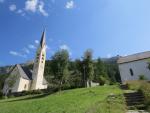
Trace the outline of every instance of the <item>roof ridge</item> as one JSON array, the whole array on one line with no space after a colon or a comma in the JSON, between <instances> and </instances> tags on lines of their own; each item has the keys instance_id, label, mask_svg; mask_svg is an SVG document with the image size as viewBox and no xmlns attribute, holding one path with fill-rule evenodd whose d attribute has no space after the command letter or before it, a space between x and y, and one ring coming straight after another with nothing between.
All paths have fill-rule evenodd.
<instances>
[{"instance_id":1,"label":"roof ridge","mask_svg":"<svg viewBox=\"0 0 150 113\"><path fill-rule=\"evenodd\" d=\"M146 51L144 52L138 53L126 56L122 57L119 58L117 62L118 63L120 64L123 63L131 62L144 59L149 58L150 58L150 51Z\"/></svg>"},{"instance_id":2,"label":"roof ridge","mask_svg":"<svg viewBox=\"0 0 150 113\"><path fill-rule=\"evenodd\" d=\"M22 74L26 75L27 78L26 78L22 76L24 79L29 79L30 81L30 79L26 73L25 73L20 64L17 64L17 67L21 76Z\"/></svg>"}]
</instances>

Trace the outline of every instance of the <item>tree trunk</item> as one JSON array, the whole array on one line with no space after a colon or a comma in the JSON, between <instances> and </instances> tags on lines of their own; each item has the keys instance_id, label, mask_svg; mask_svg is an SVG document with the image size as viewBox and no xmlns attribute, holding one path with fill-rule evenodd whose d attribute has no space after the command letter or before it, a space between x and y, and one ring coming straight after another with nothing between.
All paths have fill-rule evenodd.
<instances>
[{"instance_id":1,"label":"tree trunk","mask_svg":"<svg viewBox=\"0 0 150 113\"><path fill-rule=\"evenodd\" d=\"M91 80L89 80L88 83L89 83L89 87L91 87Z\"/></svg>"},{"instance_id":2,"label":"tree trunk","mask_svg":"<svg viewBox=\"0 0 150 113\"><path fill-rule=\"evenodd\" d=\"M62 79L61 78L59 85L59 91L61 92L62 83Z\"/></svg>"}]
</instances>

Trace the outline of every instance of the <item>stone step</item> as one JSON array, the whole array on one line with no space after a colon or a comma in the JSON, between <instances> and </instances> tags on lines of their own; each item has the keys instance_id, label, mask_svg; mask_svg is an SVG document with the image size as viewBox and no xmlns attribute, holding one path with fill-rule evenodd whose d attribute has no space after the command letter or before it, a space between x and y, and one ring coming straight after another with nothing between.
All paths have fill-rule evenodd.
<instances>
[{"instance_id":1,"label":"stone step","mask_svg":"<svg viewBox=\"0 0 150 113\"><path fill-rule=\"evenodd\" d=\"M124 96L128 97L129 96L142 96L144 95L140 92L134 92L130 93L124 93Z\"/></svg>"},{"instance_id":2,"label":"stone step","mask_svg":"<svg viewBox=\"0 0 150 113\"><path fill-rule=\"evenodd\" d=\"M133 96L125 96L125 98L144 98L144 96L142 95L135 95L137 96L131 95Z\"/></svg>"},{"instance_id":3,"label":"stone step","mask_svg":"<svg viewBox=\"0 0 150 113\"><path fill-rule=\"evenodd\" d=\"M144 101L144 98L140 98L142 97L138 98L125 98L127 102L131 102L130 101L132 102L133 101Z\"/></svg>"},{"instance_id":4,"label":"stone step","mask_svg":"<svg viewBox=\"0 0 150 113\"><path fill-rule=\"evenodd\" d=\"M124 98L125 96L126 103L129 109L135 108L140 109L144 109L145 108L144 101L144 97L142 93L140 92L134 92L130 93L124 93Z\"/></svg>"},{"instance_id":5,"label":"stone step","mask_svg":"<svg viewBox=\"0 0 150 113\"><path fill-rule=\"evenodd\" d=\"M128 90L129 89L128 85L124 84L122 84L121 83L120 88L124 90Z\"/></svg>"},{"instance_id":6,"label":"stone step","mask_svg":"<svg viewBox=\"0 0 150 113\"><path fill-rule=\"evenodd\" d=\"M145 103L137 102L133 102L131 103L127 103L127 106L143 106L144 104Z\"/></svg>"}]
</instances>

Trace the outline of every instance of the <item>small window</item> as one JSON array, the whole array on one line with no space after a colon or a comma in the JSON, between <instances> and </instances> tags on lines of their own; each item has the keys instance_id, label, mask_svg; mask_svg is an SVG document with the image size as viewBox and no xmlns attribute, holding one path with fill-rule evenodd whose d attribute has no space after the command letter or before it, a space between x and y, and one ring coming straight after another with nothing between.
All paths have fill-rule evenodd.
<instances>
[{"instance_id":1,"label":"small window","mask_svg":"<svg viewBox=\"0 0 150 113\"><path fill-rule=\"evenodd\" d=\"M130 73L132 77L134 74L132 69L130 67Z\"/></svg>"}]
</instances>

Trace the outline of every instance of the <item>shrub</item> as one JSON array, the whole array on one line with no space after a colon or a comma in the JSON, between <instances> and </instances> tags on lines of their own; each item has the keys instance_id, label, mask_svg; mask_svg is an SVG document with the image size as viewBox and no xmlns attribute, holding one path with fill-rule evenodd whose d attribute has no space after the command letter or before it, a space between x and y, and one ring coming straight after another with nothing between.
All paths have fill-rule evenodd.
<instances>
[{"instance_id":1,"label":"shrub","mask_svg":"<svg viewBox=\"0 0 150 113\"><path fill-rule=\"evenodd\" d=\"M0 99L2 99L3 95L3 94L0 90Z\"/></svg>"},{"instance_id":2,"label":"shrub","mask_svg":"<svg viewBox=\"0 0 150 113\"><path fill-rule=\"evenodd\" d=\"M147 106L149 106L149 108L150 108L150 83L146 82L144 84L141 85L140 89L142 91L145 97L145 102ZM150 109L149 109L150 110Z\"/></svg>"},{"instance_id":3,"label":"shrub","mask_svg":"<svg viewBox=\"0 0 150 113\"><path fill-rule=\"evenodd\" d=\"M150 113L150 83L146 81L142 80L138 80L140 81L128 81L127 83L129 87L129 89L141 91L144 95L145 99L145 104L147 107L147 109Z\"/></svg>"},{"instance_id":4,"label":"shrub","mask_svg":"<svg viewBox=\"0 0 150 113\"><path fill-rule=\"evenodd\" d=\"M106 82L106 78L102 76L100 76L99 81L100 85L104 85Z\"/></svg>"},{"instance_id":5,"label":"shrub","mask_svg":"<svg viewBox=\"0 0 150 113\"><path fill-rule=\"evenodd\" d=\"M139 80L147 80L147 78L143 75L139 75Z\"/></svg>"},{"instance_id":6,"label":"shrub","mask_svg":"<svg viewBox=\"0 0 150 113\"><path fill-rule=\"evenodd\" d=\"M132 81L127 81L126 84L128 85L129 89L134 90L138 90L142 87L140 86L146 82L147 81L141 80L136 80Z\"/></svg>"}]
</instances>

